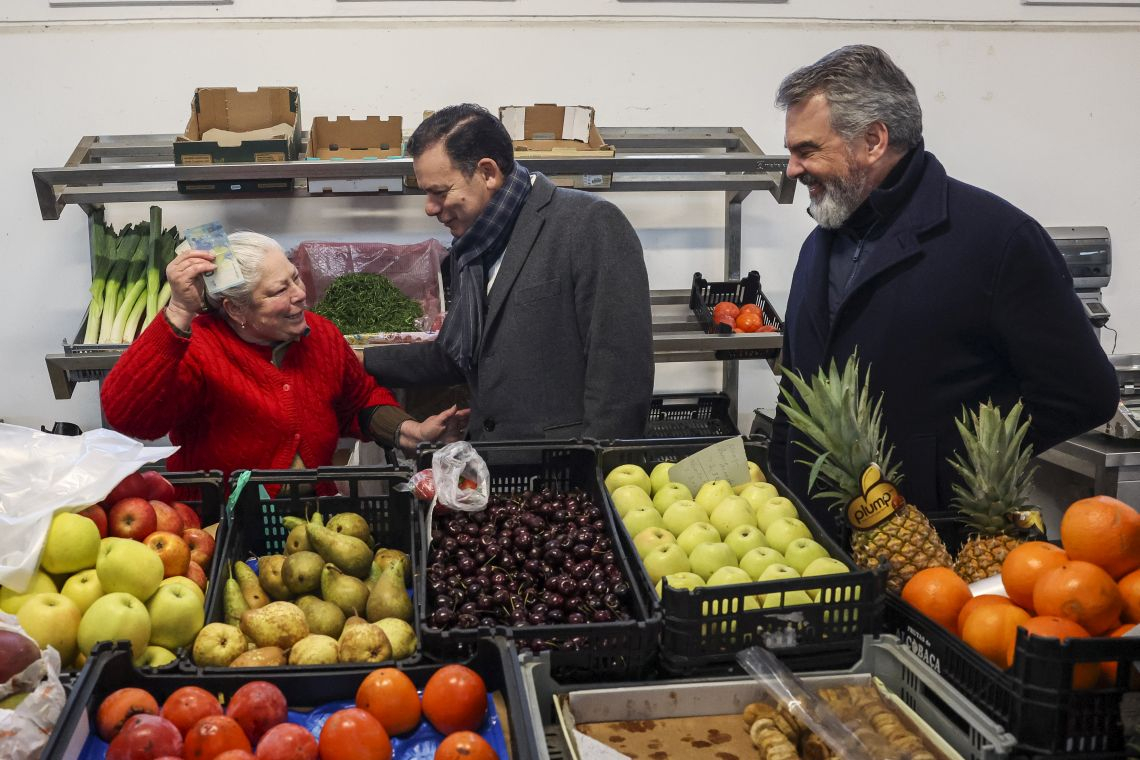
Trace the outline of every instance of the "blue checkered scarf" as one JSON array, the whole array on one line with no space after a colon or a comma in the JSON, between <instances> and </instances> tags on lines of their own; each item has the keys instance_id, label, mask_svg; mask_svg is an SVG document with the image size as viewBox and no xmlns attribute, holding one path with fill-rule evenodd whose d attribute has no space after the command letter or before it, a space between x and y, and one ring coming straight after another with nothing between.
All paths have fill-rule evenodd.
<instances>
[{"instance_id":1,"label":"blue checkered scarf","mask_svg":"<svg viewBox=\"0 0 1140 760\"><path fill-rule=\"evenodd\" d=\"M454 241L450 251L452 263L452 301L448 308L448 314L437 340L462 371L469 375L476 364L480 337L484 326L486 288L486 268L505 251L514 223L531 189L530 173L516 161L514 170L504 177L504 184L493 195L480 215L468 230Z\"/></svg>"}]
</instances>

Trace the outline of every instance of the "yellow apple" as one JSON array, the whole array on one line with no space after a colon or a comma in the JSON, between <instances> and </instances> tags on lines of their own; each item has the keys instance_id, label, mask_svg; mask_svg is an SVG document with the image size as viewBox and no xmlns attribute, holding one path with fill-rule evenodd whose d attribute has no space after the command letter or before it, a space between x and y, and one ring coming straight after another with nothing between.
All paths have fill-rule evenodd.
<instances>
[{"instance_id":1,"label":"yellow apple","mask_svg":"<svg viewBox=\"0 0 1140 760\"><path fill-rule=\"evenodd\" d=\"M28 635L35 639L41 648L54 647L59 653L62 662L67 663L75 658L77 634L82 614L75 602L59 593L42 593L33 595L21 606L17 617L20 625Z\"/></svg>"},{"instance_id":2,"label":"yellow apple","mask_svg":"<svg viewBox=\"0 0 1140 760\"><path fill-rule=\"evenodd\" d=\"M53 579L42 571L38 570L33 574L26 591L21 592L5 587L0 587L0 611L12 614L17 614L20 608L31 596L41 593L57 593L58 589Z\"/></svg>"},{"instance_id":3,"label":"yellow apple","mask_svg":"<svg viewBox=\"0 0 1140 760\"><path fill-rule=\"evenodd\" d=\"M75 602L81 613L85 612L94 602L104 594L95 569L87 569L73 575L64 583L60 593Z\"/></svg>"},{"instance_id":4,"label":"yellow apple","mask_svg":"<svg viewBox=\"0 0 1140 760\"><path fill-rule=\"evenodd\" d=\"M94 521L87 517L68 512L63 512L55 515L52 519L40 559L41 568L51 574L69 574L94 567L101 540L99 530Z\"/></svg>"}]
</instances>

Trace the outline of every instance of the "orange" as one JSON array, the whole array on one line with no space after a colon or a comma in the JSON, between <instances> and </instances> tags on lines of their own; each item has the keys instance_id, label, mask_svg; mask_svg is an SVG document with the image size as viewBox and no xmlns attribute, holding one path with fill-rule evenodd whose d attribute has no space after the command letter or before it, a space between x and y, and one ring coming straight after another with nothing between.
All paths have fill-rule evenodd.
<instances>
[{"instance_id":1,"label":"orange","mask_svg":"<svg viewBox=\"0 0 1140 760\"><path fill-rule=\"evenodd\" d=\"M1125 622L1132 623L1140 623L1140 570L1136 570L1119 579L1118 585L1123 601L1122 617Z\"/></svg>"},{"instance_id":2,"label":"orange","mask_svg":"<svg viewBox=\"0 0 1140 760\"><path fill-rule=\"evenodd\" d=\"M1075 501L1065 512L1060 525L1062 544L1070 558L1093 563L1102 567L1114 578L1119 578L1140 567L1140 513L1123 502L1107 496L1095 496Z\"/></svg>"},{"instance_id":3,"label":"orange","mask_svg":"<svg viewBox=\"0 0 1140 760\"><path fill-rule=\"evenodd\" d=\"M1041 575L1067 561L1068 557L1064 550L1047 542L1039 541L1032 541L1021 544L1010 551L1002 565L1001 576L1006 593L1014 604L1032 610L1034 586Z\"/></svg>"},{"instance_id":4,"label":"orange","mask_svg":"<svg viewBox=\"0 0 1140 760\"><path fill-rule=\"evenodd\" d=\"M977 606L965 617L961 630L961 635L964 642L998 667L1004 670L1010 667L1012 652L1011 644L1015 640L1018 626L1024 624L1031 617L1029 613L1007 601L1003 603L990 603Z\"/></svg>"},{"instance_id":5,"label":"orange","mask_svg":"<svg viewBox=\"0 0 1140 760\"><path fill-rule=\"evenodd\" d=\"M1111 687L1115 686L1117 670L1117 663L1113 661L1100 662L1101 676L1101 685L1107 687ZM1135 623L1126 623L1113 630L1109 635L1110 639L1122 636L1131 630L1135 627ZM1132 679L1134 682L1138 679L1134 672Z\"/></svg>"},{"instance_id":6,"label":"orange","mask_svg":"<svg viewBox=\"0 0 1140 760\"><path fill-rule=\"evenodd\" d=\"M963 607L958 614L957 624L959 632L963 631L966 618L976 609L982 606L998 604L1012 605L1012 603L1007 597L995 594L985 594L972 597Z\"/></svg>"},{"instance_id":7,"label":"orange","mask_svg":"<svg viewBox=\"0 0 1140 760\"><path fill-rule=\"evenodd\" d=\"M1052 616L1040 616L1031 618L1021 625L1029 635L1054 638L1064 641L1070 638L1084 638L1089 636L1088 632L1078 624L1068 619ZM1076 663L1073 668L1073 687L1077 689L1091 688L1096 684L1100 674L1099 663ZM1008 659L1011 665L1015 656L1016 636L1010 644Z\"/></svg>"},{"instance_id":8,"label":"orange","mask_svg":"<svg viewBox=\"0 0 1140 760\"><path fill-rule=\"evenodd\" d=\"M949 567L932 567L923 569L910 578L902 589L902 599L928 617L957 635L958 631L958 615L963 606L972 599L972 594L966 582Z\"/></svg>"},{"instance_id":9,"label":"orange","mask_svg":"<svg viewBox=\"0 0 1140 760\"><path fill-rule=\"evenodd\" d=\"M1038 615L1063 617L1078 623L1092 635L1098 635L1119 624L1119 618L1123 605L1120 590L1108 573L1093 563L1078 561L1070 561L1041 575L1033 591L1033 606Z\"/></svg>"}]
</instances>

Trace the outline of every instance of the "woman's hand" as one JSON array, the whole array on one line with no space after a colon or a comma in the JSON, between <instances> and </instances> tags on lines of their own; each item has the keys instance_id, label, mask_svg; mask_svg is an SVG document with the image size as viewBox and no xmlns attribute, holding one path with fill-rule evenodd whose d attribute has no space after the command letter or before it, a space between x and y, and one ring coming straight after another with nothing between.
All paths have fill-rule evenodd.
<instances>
[{"instance_id":1,"label":"woman's hand","mask_svg":"<svg viewBox=\"0 0 1140 760\"><path fill-rule=\"evenodd\" d=\"M420 442L435 442L448 443L461 440L465 437L471 409L460 410L454 405L448 409L421 422L410 420L403 423L400 428L399 445L404 452L411 455Z\"/></svg>"},{"instance_id":2,"label":"woman's hand","mask_svg":"<svg viewBox=\"0 0 1140 760\"><path fill-rule=\"evenodd\" d=\"M179 254L166 268L166 276L171 288L171 298L166 311L167 317L174 326L184 331L188 330L195 315L203 310L206 305L204 284L201 274L214 271L216 267L214 263L215 255L211 252L195 250L189 250Z\"/></svg>"}]
</instances>

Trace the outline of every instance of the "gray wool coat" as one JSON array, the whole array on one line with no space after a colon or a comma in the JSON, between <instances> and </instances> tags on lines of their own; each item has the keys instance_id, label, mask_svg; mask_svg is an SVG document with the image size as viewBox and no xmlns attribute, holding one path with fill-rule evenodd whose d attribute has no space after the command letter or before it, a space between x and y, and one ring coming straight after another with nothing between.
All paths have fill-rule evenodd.
<instances>
[{"instance_id":1,"label":"gray wool coat","mask_svg":"<svg viewBox=\"0 0 1140 760\"><path fill-rule=\"evenodd\" d=\"M367 348L364 367L382 384L391 387L467 383L471 393L470 437L475 440L564 439L589 438L600 440L643 436L652 392L654 371L648 279L640 240L620 210L597 195L558 187L538 173L517 221L487 299L487 311L476 367L468 378L435 343L404 344Z\"/></svg>"}]
</instances>

